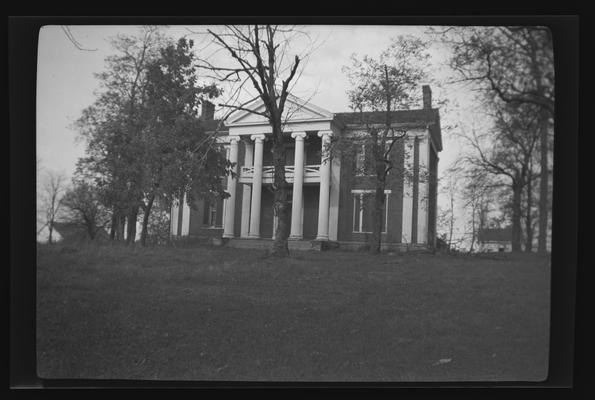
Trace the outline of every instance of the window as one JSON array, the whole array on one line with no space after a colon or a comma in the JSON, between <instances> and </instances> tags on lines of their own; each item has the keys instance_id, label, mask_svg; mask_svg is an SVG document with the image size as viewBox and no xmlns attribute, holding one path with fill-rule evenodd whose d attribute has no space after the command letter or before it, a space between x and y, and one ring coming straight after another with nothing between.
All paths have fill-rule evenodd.
<instances>
[{"instance_id":1,"label":"window","mask_svg":"<svg viewBox=\"0 0 595 400\"><path fill-rule=\"evenodd\" d=\"M203 226L209 228L222 228L222 223L223 202L221 199L213 200L205 199L204 207L203 212Z\"/></svg>"},{"instance_id":2,"label":"window","mask_svg":"<svg viewBox=\"0 0 595 400\"><path fill-rule=\"evenodd\" d=\"M373 225L372 216L374 201L374 190L352 190L353 204L353 233L372 233L372 227ZM385 190L385 200L382 221L382 226L381 233L387 233L388 214L389 196L391 192L390 190Z\"/></svg>"},{"instance_id":3,"label":"window","mask_svg":"<svg viewBox=\"0 0 595 400\"><path fill-rule=\"evenodd\" d=\"M356 152L355 163L356 161L355 174L357 176L362 176L366 175L366 170L365 163L366 159L365 154L366 147L365 149L365 144L361 144L356 148Z\"/></svg>"},{"instance_id":4,"label":"window","mask_svg":"<svg viewBox=\"0 0 595 400\"><path fill-rule=\"evenodd\" d=\"M373 174L374 168L374 162L372 154L371 155L372 150L368 148L365 144L358 144L356 148L355 161L355 176L364 176ZM392 151L391 146L392 142L388 140L385 144L385 148L384 153L386 154L389 150L391 150L387 155L387 159L390 160L392 155Z\"/></svg>"},{"instance_id":5,"label":"window","mask_svg":"<svg viewBox=\"0 0 595 400\"><path fill-rule=\"evenodd\" d=\"M216 225L217 213L216 207L212 206L210 206L209 209L209 226L213 227Z\"/></svg>"}]
</instances>

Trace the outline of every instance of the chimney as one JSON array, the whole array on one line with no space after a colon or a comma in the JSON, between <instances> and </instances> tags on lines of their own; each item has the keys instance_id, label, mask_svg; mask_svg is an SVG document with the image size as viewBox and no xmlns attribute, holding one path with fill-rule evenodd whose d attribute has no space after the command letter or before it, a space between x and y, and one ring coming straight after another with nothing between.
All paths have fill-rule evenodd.
<instances>
[{"instance_id":1,"label":"chimney","mask_svg":"<svg viewBox=\"0 0 595 400\"><path fill-rule=\"evenodd\" d=\"M424 85L422 86L423 98L423 108L426 109L431 109L432 107L432 97L431 90L429 85Z\"/></svg>"},{"instance_id":2,"label":"chimney","mask_svg":"<svg viewBox=\"0 0 595 400\"><path fill-rule=\"evenodd\" d=\"M203 121L212 121L214 118L214 112L215 108L214 104L207 100L203 100L202 102L201 109L201 117Z\"/></svg>"}]
</instances>

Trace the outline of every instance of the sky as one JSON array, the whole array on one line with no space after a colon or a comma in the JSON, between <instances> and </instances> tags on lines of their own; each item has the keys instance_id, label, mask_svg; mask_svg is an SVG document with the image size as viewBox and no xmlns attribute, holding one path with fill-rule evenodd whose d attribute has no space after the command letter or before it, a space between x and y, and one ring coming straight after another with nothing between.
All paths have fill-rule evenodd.
<instances>
[{"instance_id":1,"label":"sky","mask_svg":"<svg viewBox=\"0 0 595 400\"><path fill-rule=\"evenodd\" d=\"M93 75L105 69L104 58L115 53L109 41L118 34L138 34L139 26L69 26L74 38L84 50L78 49L68 38L60 26L45 26L40 30L38 52L36 144L38 158L44 170L50 170L72 176L77 159L84 155L84 142L77 139L78 133L71 125L81 114L82 110L95 101L95 91L99 89L99 82ZM424 26L363 26L318 25L301 27L315 43L315 50L309 57L293 91L296 96L308 99L312 103L332 112L350 112L347 94L350 85L341 68L350 63L349 58L353 53L378 57L382 51L388 47L391 38L400 35L412 35L427 39ZM444 171L456 158L461 148L454 131L447 126L457 124L461 116L469 116L472 105L473 94L459 87L455 91L449 85L432 85L433 103L446 98L450 101L448 108L441 111L443 150L439 155L439 176L443 176ZM205 35L194 33L206 31L207 26L163 26L163 32L174 39L184 36L196 40L195 48L211 53L214 48L209 46ZM433 44L431 48L432 58L428 67L429 76L440 83L449 79L448 70L444 64L449 52L438 44ZM289 50L299 52L301 42ZM439 205L447 200L439 197Z\"/></svg>"}]
</instances>

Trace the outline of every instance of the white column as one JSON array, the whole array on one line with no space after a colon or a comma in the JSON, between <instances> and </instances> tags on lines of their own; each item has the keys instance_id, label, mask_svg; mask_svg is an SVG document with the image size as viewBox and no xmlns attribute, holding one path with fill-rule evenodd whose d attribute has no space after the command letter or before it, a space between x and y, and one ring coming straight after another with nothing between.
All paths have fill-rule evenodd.
<instances>
[{"instance_id":1,"label":"white column","mask_svg":"<svg viewBox=\"0 0 595 400\"><path fill-rule=\"evenodd\" d=\"M329 211L329 240L338 241L338 222L339 218L340 176L341 165L340 158L336 153L331 162L331 173L330 188Z\"/></svg>"},{"instance_id":2,"label":"white column","mask_svg":"<svg viewBox=\"0 0 595 400\"><path fill-rule=\"evenodd\" d=\"M187 202L187 197L185 192L182 202L181 207L182 217L181 236L188 236L189 234L190 216L190 208Z\"/></svg>"},{"instance_id":3,"label":"white column","mask_svg":"<svg viewBox=\"0 0 595 400\"><path fill-rule=\"evenodd\" d=\"M303 239L304 214L304 196L302 192L302 200L301 204L302 204L301 208L300 217L300 230L302 233L302 237Z\"/></svg>"},{"instance_id":4,"label":"white column","mask_svg":"<svg viewBox=\"0 0 595 400\"><path fill-rule=\"evenodd\" d=\"M294 173L292 201L291 228L289 239L300 240L303 238L302 217L303 193L304 167L304 140L306 136L306 132L292 132L291 137L295 139Z\"/></svg>"},{"instance_id":5,"label":"white column","mask_svg":"<svg viewBox=\"0 0 595 400\"><path fill-rule=\"evenodd\" d=\"M250 213L251 191L251 186L248 184L244 184L243 187L242 205L241 226L241 230L240 237L248 237L249 233ZM244 166L249 167L253 166L253 144L245 141L244 143L245 147L244 162Z\"/></svg>"},{"instance_id":6,"label":"white column","mask_svg":"<svg viewBox=\"0 0 595 400\"><path fill-rule=\"evenodd\" d=\"M179 205L175 204L172 204L170 216L171 235L177 236L178 228L179 209Z\"/></svg>"},{"instance_id":7,"label":"white column","mask_svg":"<svg viewBox=\"0 0 595 400\"><path fill-rule=\"evenodd\" d=\"M263 155L263 142L266 136L262 135L252 135L251 139L255 141L254 162L254 167L251 204L249 238L260 238L260 222L261 202Z\"/></svg>"},{"instance_id":8,"label":"white column","mask_svg":"<svg viewBox=\"0 0 595 400\"><path fill-rule=\"evenodd\" d=\"M404 140L404 164L403 200L402 223L402 243L410 244L412 240L412 222L413 200L413 186L411 181L413 174L413 140L411 140L409 136L405 136Z\"/></svg>"},{"instance_id":9,"label":"white column","mask_svg":"<svg viewBox=\"0 0 595 400\"><path fill-rule=\"evenodd\" d=\"M232 174L229 175L227 181L227 192L231 195L227 198L223 238L234 238L234 230L235 210L236 196L237 176L232 176L237 174L238 169L237 165L238 159L238 145L239 137L235 136L236 137L230 137L230 146L229 161L235 165L231 167Z\"/></svg>"},{"instance_id":10,"label":"white column","mask_svg":"<svg viewBox=\"0 0 595 400\"><path fill-rule=\"evenodd\" d=\"M422 136L419 141L419 163L418 194L418 200L417 243L424 244L427 242L428 214L428 202L429 190L428 177L429 154L428 137Z\"/></svg>"},{"instance_id":11,"label":"white column","mask_svg":"<svg viewBox=\"0 0 595 400\"><path fill-rule=\"evenodd\" d=\"M318 231L316 240L328 240L329 224L329 199L330 189L331 167L331 161L328 146L329 146L332 133L331 131L322 131L317 134L322 138L321 156L320 175L319 213L318 214Z\"/></svg>"}]
</instances>

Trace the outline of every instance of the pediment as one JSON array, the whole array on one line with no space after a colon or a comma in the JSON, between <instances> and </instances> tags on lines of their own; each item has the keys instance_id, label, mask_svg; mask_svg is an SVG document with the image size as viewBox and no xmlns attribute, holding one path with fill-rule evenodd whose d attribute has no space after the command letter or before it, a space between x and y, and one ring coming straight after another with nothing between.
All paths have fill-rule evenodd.
<instances>
[{"instance_id":1,"label":"pediment","mask_svg":"<svg viewBox=\"0 0 595 400\"><path fill-rule=\"evenodd\" d=\"M289 123L294 122L302 122L312 120L330 120L334 117L332 113L320 107L291 95L289 95L286 101L285 110L283 115L285 120ZM260 98L256 98L245 106L249 110L241 110L234 113L229 117L226 123L227 126L242 125L250 125L267 124L270 122L262 115L256 113L265 113L265 106Z\"/></svg>"}]
</instances>

